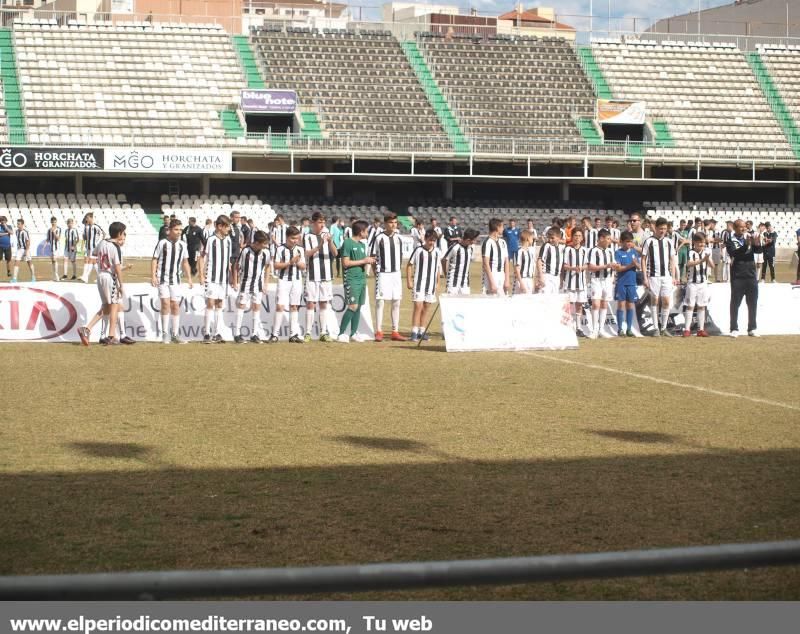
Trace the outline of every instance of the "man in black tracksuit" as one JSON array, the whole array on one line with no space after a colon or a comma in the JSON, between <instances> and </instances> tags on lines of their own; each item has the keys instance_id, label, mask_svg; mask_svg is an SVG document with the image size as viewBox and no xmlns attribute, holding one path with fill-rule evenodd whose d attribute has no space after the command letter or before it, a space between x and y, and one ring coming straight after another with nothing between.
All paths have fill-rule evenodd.
<instances>
[{"instance_id":1,"label":"man in black tracksuit","mask_svg":"<svg viewBox=\"0 0 800 634\"><path fill-rule=\"evenodd\" d=\"M188 252L188 261L193 275L197 275L197 257L202 249L203 231L196 223L196 217L189 217L189 224L183 229L183 238L187 244Z\"/></svg>"},{"instance_id":2,"label":"man in black tracksuit","mask_svg":"<svg viewBox=\"0 0 800 634\"><path fill-rule=\"evenodd\" d=\"M734 224L734 232L725 245L731 260L730 267L730 283L731 287L730 308L730 337L739 337L738 324L738 312L743 298L747 301L748 313L748 335L757 337L757 320L758 281L754 258L754 254L763 252L759 238L747 233L745 222L739 218Z\"/></svg>"}]
</instances>

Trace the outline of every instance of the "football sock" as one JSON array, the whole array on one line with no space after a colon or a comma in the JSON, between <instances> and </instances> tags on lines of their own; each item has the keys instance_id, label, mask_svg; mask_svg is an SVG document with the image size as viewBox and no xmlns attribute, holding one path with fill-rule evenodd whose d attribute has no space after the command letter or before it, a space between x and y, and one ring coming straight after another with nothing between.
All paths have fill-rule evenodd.
<instances>
[{"instance_id":1,"label":"football sock","mask_svg":"<svg viewBox=\"0 0 800 634\"><path fill-rule=\"evenodd\" d=\"M63 275L66 276L68 275L69 265L69 260L65 258L63 265Z\"/></svg>"},{"instance_id":2,"label":"football sock","mask_svg":"<svg viewBox=\"0 0 800 634\"><path fill-rule=\"evenodd\" d=\"M73 261L69 264L71 264L72 277L76 277L77 271L77 262L75 261Z\"/></svg>"},{"instance_id":3,"label":"football sock","mask_svg":"<svg viewBox=\"0 0 800 634\"><path fill-rule=\"evenodd\" d=\"M90 274L89 272L90 270L90 265L88 264L84 264L83 271L81 278L82 279L87 282Z\"/></svg>"},{"instance_id":4,"label":"football sock","mask_svg":"<svg viewBox=\"0 0 800 634\"><path fill-rule=\"evenodd\" d=\"M376 302L376 323L375 327L376 331L382 331L383 318L384 310L384 300L378 299Z\"/></svg>"},{"instance_id":5,"label":"football sock","mask_svg":"<svg viewBox=\"0 0 800 634\"><path fill-rule=\"evenodd\" d=\"M221 335L221 331L223 323L223 316L221 307L217 307L215 310L215 335Z\"/></svg>"},{"instance_id":6,"label":"football sock","mask_svg":"<svg viewBox=\"0 0 800 634\"><path fill-rule=\"evenodd\" d=\"M635 309L631 308L626 310L627 316L627 329L632 331L634 322L635 316Z\"/></svg>"},{"instance_id":7,"label":"football sock","mask_svg":"<svg viewBox=\"0 0 800 634\"><path fill-rule=\"evenodd\" d=\"M299 313L296 311L290 311L290 336L296 335L300 335L299 324Z\"/></svg>"},{"instance_id":8,"label":"football sock","mask_svg":"<svg viewBox=\"0 0 800 634\"><path fill-rule=\"evenodd\" d=\"M591 312L592 318L592 322L594 326L594 327L599 329L600 320L599 319L599 309L595 308L593 308Z\"/></svg>"},{"instance_id":9,"label":"football sock","mask_svg":"<svg viewBox=\"0 0 800 634\"><path fill-rule=\"evenodd\" d=\"M169 333L169 324L170 314L162 312L160 316L161 327L162 333L161 331L162 336Z\"/></svg>"},{"instance_id":10,"label":"football sock","mask_svg":"<svg viewBox=\"0 0 800 634\"><path fill-rule=\"evenodd\" d=\"M617 309L616 314L617 324L620 331L624 330L625 318L625 311L622 309Z\"/></svg>"},{"instance_id":11,"label":"football sock","mask_svg":"<svg viewBox=\"0 0 800 634\"><path fill-rule=\"evenodd\" d=\"M18 271L19 267L20 266L16 265L13 268L13 273L12 277L13 279L17 279L18 275Z\"/></svg>"},{"instance_id":12,"label":"football sock","mask_svg":"<svg viewBox=\"0 0 800 634\"><path fill-rule=\"evenodd\" d=\"M351 318L351 337L357 333L359 327L361 315L360 307L354 311L350 311L354 313Z\"/></svg>"},{"instance_id":13,"label":"football sock","mask_svg":"<svg viewBox=\"0 0 800 634\"><path fill-rule=\"evenodd\" d=\"M256 336L263 339L262 327L260 318L259 311L253 310L251 311L252 323L252 327L251 336Z\"/></svg>"},{"instance_id":14,"label":"football sock","mask_svg":"<svg viewBox=\"0 0 800 634\"><path fill-rule=\"evenodd\" d=\"M330 334L337 331L337 322L335 313L332 307L329 304L323 312L324 317L325 325L323 329L325 333Z\"/></svg>"},{"instance_id":15,"label":"football sock","mask_svg":"<svg viewBox=\"0 0 800 634\"><path fill-rule=\"evenodd\" d=\"M180 313L171 315L172 331L172 335L176 337L180 336Z\"/></svg>"},{"instance_id":16,"label":"football sock","mask_svg":"<svg viewBox=\"0 0 800 634\"><path fill-rule=\"evenodd\" d=\"M697 310L698 330L705 330L706 311L706 307L698 307Z\"/></svg>"},{"instance_id":17,"label":"football sock","mask_svg":"<svg viewBox=\"0 0 800 634\"><path fill-rule=\"evenodd\" d=\"M100 337L102 338L107 336L108 332L109 317L107 315L103 315L101 319L101 326Z\"/></svg>"},{"instance_id":18,"label":"football sock","mask_svg":"<svg viewBox=\"0 0 800 634\"><path fill-rule=\"evenodd\" d=\"M306 310L305 321L305 334L311 334L313 328L315 313L315 307ZM320 334L322 333L323 327L323 311L320 310Z\"/></svg>"},{"instance_id":19,"label":"football sock","mask_svg":"<svg viewBox=\"0 0 800 634\"><path fill-rule=\"evenodd\" d=\"M284 311L276 311L274 317L272 333L273 336L280 337L283 323L284 315Z\"/></svg>"},{"instance_id":20,"label":"football sock","mask_svg":"<svg viewBox=\"0 0 800 634\"><path fill-rule=\"evenodd\" d=\"M121 338L126 336L125 317L122 305L120 305L117 317L118 328L117 337Z\"/></svg>"},{"instance_id":21,"label":"football sock","mask_svg":"<svg viewBox=\"0 0 800 634\"><path fill-rule=\"evenodd\" d=\"M599 319L595 321L595 327L597 330L601 330L605 327L607 316L608 310L608 306L599 308Z\"/></svg>"},{"instance_id":22,"label":"football sock","mask_svg":"<svg viewBox=\"0 0 800 634\"><path fill-rule=\"evenodd\" d=\"M392 305L391 315L392 325L392 331L395 332L399 331L400 313L400 300L393 300Z\"/></svg>"},{"instance_id":23,"label":"football sock","mask_svg":"<svg viewBox=\"0 0 800 634\"><path fill-rule=\"evenodd\" d=\"M237 308L236 316L235 335L241 335L241 331L244 314L244 308Z\"/></svg>"},{"instance_id":24,"label":"football sock","mask_svg":"<svg viewBox=\"0 0 800 634\"><path fill-rule=\"evenodd\" d=\"M339 335L346 334L347 329L350 324L352 317L353 313L348 307L343 314L341 323L339 329Z\"/></svg>"},{"instance_id":25,"label":"football sock","mask_svg":"<svg viewBox=\"0 0 800 634\"><path fill-rule=\"evenodd\" d=\"M667 329L668 325L669 315L669 310L668 308L661 311L661 329Z\"/></svg>"},{"instance_id":26,"label":"football sock","mask_svg":"<svg viewBox=\"0 0 800 634\"><path fill-rule=\"evenodd\" d=\"M654 326L656 330L660 330L658 305L651 305L651 314Z\"/></svg>"},{"instance_id":27,"label":"football sock","mask_svg":"<svg viewBox=\"0 0 800 634\"><path fill-rule=\"evenodd\" d=\"M684 322L685 320L684 330L691 330L691 324L692 314L695 310L692 308L687 308L684 312ZM699 315L700 311L698 309L698 329L699 327Z\"/></svg>"},{"instance_id":28,"label":"football sock","mask_svg":"<svg viewBox=\"0 0 800 634\"><path fill-rule=\"evenodd\" d=\"M34 278L35 280L35 271L34 266L32 262L29 262L29 268L32 281Z\"/></svg>"},{"instance_id":29,"label":"football sock","mask_svg":"<svg viewBox=\"0 0 800 634\"><path fill-rule=\"evenodd\" d=\"M52 266L53 278L54 280L58 280L58 265L57 263L54 259L52 262Z\"/></svg>"},{"instance_id":30,"label":"football sock","mask_svg":"<svg viewBox=\"0 0 800 634\"><path fill-rule=\"evenodd\" d=\"M203 327L204 334L211 335L211 326L213 315L213 308L206 308L204 316L204 329Z\"/></svg>"},{"instance_id":31,"label":"football sock","mask_svg":"<svg viewBox=\"0 0 800 634\"><path fill-rule=\"evenodd\" d=\"M573 322L574 328L577 332L580 328L580 316L578 312L579 311L574 311L573 314Z\"/></svg>"},{"instance_id":32,"label":"football sock","mask_svg":"<svg viewBox=\"0 0 800 634\"><path fill-rule=\"evenodd\" d=\"M578 315L578 323L580 328L582 316L585 314L587 325L587 329L590 333L593 332L593 325L594 321L590 312L585 311Z\"/></svg>"}]
</instances>

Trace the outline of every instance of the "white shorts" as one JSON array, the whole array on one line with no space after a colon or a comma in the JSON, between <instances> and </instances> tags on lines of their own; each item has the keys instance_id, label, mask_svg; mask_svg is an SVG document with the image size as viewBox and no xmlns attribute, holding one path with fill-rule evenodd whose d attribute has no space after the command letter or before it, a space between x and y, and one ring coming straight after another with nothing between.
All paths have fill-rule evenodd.
<instances>
[{"instance_id":1,"label":"white shorts","mask_svg":"<svg viewBox=\"0 0 800 634\"><path fill-rule=\"evenodd\" d=\"M560 288L561 284L560 277L552 274L545 273L543 276L543 286L541 292L545 294L556 294L560 293Z\"/></svg>"},{"instance_id":2,"label":"white shorts","mask_svg":"<svg viewBox=\"0 0 800 634\"><path fill-rule=\"evenodd\" d=\"M97 286L101 301L104 305L117 304L122 304L122 297L116 280L110 274L100 273L97 278Z\"/></svg>"},{"instance_id":3,"label":"white shorts","mask_svg":"<svg viewBox=\"0 0 800 634\"><path fill-rule=\"evenodd\" d=\"M378 273L376 281L376 299L381 300L400 300L402 297L402 281L400 272L394 273Z\"/></svg>"},{"instance_id":4,"label":"white shorts","mask_svg":"<svg viewBox=\"0 0 800 634\"><path fill-rule=\"evenodd\" d=\"M301 306L303 295L303 284L302 280L295 280L291 281L279 279L277 284L276 305L281 306L284 310L288 310L292 306Z\"/></svg>"},{"instance_id":5,"label":"white shorts","mask_svg":"<svg viewBox=\"0 0 800 634\"><path fill-rule=\"evenodd\" d=\"M492 271L491 274L494 285L497 290L496 293L497 296L504 296L505 294L504 286L505 282L505 272ZM483 283L483 294L490 294L488 283L484 272Z\"/></svg>"},{"instance_id":6,"label":"white shorts","mask_svg":"<svg viewBox=\"0 0 800 634\"><path fill-rule=\"evenodd\" d=\"M238 294L236 302L237 306L250 307L253 305L261 305L263 298L263 293L258 291L254 292L241 292Z\"/></svg>"},{"instance_id":7,"label":"white shorts","mask_svg":"<svg viewBox=\"0 0 800 634\"><path fill-rule=\"evenodd\" d=\"M175 302L179 302L183 298L182 286L179 284L165 284L167 283L158 285L158 293L160 300L168 299Z\"/></svg>"},{"instance_id":8,"label":"white shorts","mask_svg":"<svg viewBox=\"0 0 800 634\"><path fill-rule=\"evenodd\" d=\"M72 262L75 262L77 257L77 252L75 251L71 251L65 250L63 256L66 259Z\"/></svg>"},{"instance_id":9,"label":"white shorts","mask_svg":"<svg viewBox=\"0 0 800 634\"><path fill-rule=\"evenodd\" d=\"M608 277L604 279L600 278L591 278L590 291L591 299L594 300L609 301L614 299L614 294L613 277Z\"/></svg>"},{"instance_id":10,"label":"white shorts","mask_svg":"<svg viewBox=\"0 0 800 634\"><path fill-rule=\"evenodd\" d=\"M27 257L24 250L18 249L15 254L15 260L18 262L24 260L27 262L31 262L31 258L30 251L28 252Z\"/></svg>"},{"instance_id":11,"label":"white shorts","mask_svg":"<svg viewBox=\"0 0 800 634\"><path fill-rule=\"evenodd\" d=\"M569 301L571 303L578 303L582 304L586 303L587 299L587 294L585 290L579 291L568 291Z\"/></svg>"},{"instance_id":12,"label":"white shorts","mask_svg":"<svg viewBox=\"0 0 800 634\"><path fill-rule=\"evenodd\" d=\"M204 289L204 298L212 300L224 300L227 296L227 285L225 284L206 282Z\"/></svg>"},{"instance_id":13,"label":"white shorts","mask_svg":"<svg viewBox=\"0 0 800 634\"><path fill-rule=\"evenodd\" d=\"M446 291L446 294L451 295L471 295L471 290L469 286L462 286L464 287L456 286L451 287L449 285Z\"/></svg>"},{"instance_id":14,"label":"white shorts","mask_svg":"<svg viewBox=\"0 0 800 634\"><path fill-rule=\"evenodd\" d=\"M319 282L313 281L307 281L305 289L306 299L306 303L328 302L333 299L332 281L323 281Z\"/></svg>"},{"instance_id":15,"label":"white shorts","mask_svg":"<svg viewBox=\"0 0 800 634\"><path fill-rule=\"evenodd\" d=\"M423 292L413 292L412 299L413 302L436 303L437 301L437 297L435 293L428 294Z\"/></svg>"},{"instance_id":16,"label":"white shorts","mask_svg":"<svg viewBox=\"0 0 800 634\"><path fill-rule=\"evenodd\" d=\"M534 291L534 284L532 278L519 278L517 284L517 292L521 294L532 294Z\"/></svg>"},{"instance_id":17,"label":"white shorts","mask_svg":"<svg viewBox=\"0 0 800 634\"><path fill-rule=\"evenodd\" d=\"M763 253L755 253L754 256L754 261L757 265L763 262Z\"/></svg>"},{"instance_id":18,"label":"white shorts","mask_svg":"<svg viewBox=\"0 0 800 634\"><path fill-rule=\"evenodd\" d=\"M668 276L663 276L657 277L651 276L649 279L649 289L653 296L657 298L667 298L672 299L674 290L672 278Z\"/></svg>"},{"instance_id":19,"label":"white shorts","mask_svg":"<svg viewBox=\"0 0 800 634\"><path fill-rule=\"evenodd\" d=\"M684 305L688 307L692 307L696 306L703 307L707 306L709 302L709 288L708 284L702 283L689 283L686 287L684 298Z\"/></svg>"}]
</instances>

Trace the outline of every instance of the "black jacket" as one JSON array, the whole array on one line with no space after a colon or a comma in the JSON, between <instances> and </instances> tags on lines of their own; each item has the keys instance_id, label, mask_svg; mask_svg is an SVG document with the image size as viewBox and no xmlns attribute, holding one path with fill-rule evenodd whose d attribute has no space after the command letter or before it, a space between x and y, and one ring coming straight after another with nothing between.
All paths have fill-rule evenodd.
<instances>
[{"instance_id":1,"label":"black jacket","mask_svg":"<svg viewBox=\"0 0 800 634\"><path fill-rule=\"evenodd\" d=\"M731 258L731 280L738 279L756 279L756 269L754 259L754 254L762 252L762 247L751 243L748 245L743 234L741 239L732 234L725 246ZM741 244L743 240L745 244Z\"/></svg>"},{"instance_id":2,"label":"black jacket","mask_svg":"<svg viewBox=\"0 0 800 634\"><path fill-rule=\"evenodd\" d=\"M196 225L194 226L188 225L183 231L183 235L189 247L199 247L202 242L202 237L203 233L201 228Z\"/></svg>"}]
</instances>

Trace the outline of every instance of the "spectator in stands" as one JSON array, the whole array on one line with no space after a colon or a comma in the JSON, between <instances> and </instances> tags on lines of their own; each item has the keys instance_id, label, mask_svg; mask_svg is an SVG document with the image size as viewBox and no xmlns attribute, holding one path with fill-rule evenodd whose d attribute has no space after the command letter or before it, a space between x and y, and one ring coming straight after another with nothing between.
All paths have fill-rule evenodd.
<instances>
[{"instance_id":1,"label":"spectator in stands","mask_svg":"<svg viewBox=\"0 0 800 634\"><path fill-rule=\"evenodd\" d=\"M454 244L459 243L463 235L463 230L458 225L458 221L456 216L450 216L448 225L444 230L444 236L447 242L447 249Z\"/></svg>"},{"instance_id":2,"label":"spectator in stands","mask_svg":"<svg viewBox=\"0 0 800 634\"><path fill-rule=\"evenodd\" d=\"M188 253L188 260L192 275L197 275L197 259L201 251L204 242L202 229L197 225L195 216L188 219L188 224L183 231L183 238L187 245Z\"/></svg>"},{"instance_id":3,"label":"spectator in stands","mask_svg":"<svg viewBox=\"0 0 800 634\"><path fill-rule=\"evenodd\" d=\"M244 235L242 230L241 215L239 211L232 211L230 215L231 223L229 236L231 240L231 250L230 261L233 266L238 262L238 260L241 250L244 246Z\"/></svg>"},{"instance_id":4,"label":"spectator in stands","mask_svg":"<svg viewBox=\"0 0 800 634\"><path fill-rule=\"evenodd\" d=\"M159 230L158 239L160 241L167 238L167 234L169 226L170 220L170 216L165 214L162 218L162 225Z\"/></svg>"},{"instance_id":5,"label":"spectator in stands","mask_svg":"<svg viewBox=\"0 0 800 634\"><path fill-rule=\"evenodd\" d=\"M517 254L519 250L520 235L520 231L517 225L516 219L509 219L509 226L505 227L503 231L503 237L506 242L508 250L508 257L510 262L515 262Z\"/></svg>"},{"instance_id":6,"label":"spectator in stands","mask_svg":"<svg viewBox=\"0 0 800 634\"><path fill-rule=\"evenodd\" d=\"M776 244L778 237L777 232L774 232L770 222L764 222L765 229L761 236L763 252L763 260L760 277L760 281L766 281L766 272L768 266L770 273L772 282L776 282L775 275L774 261L776 253Z\"/></svg>"},{"instance_id":7,"label":"spectator in stands","mask_svg":"<svg viewBox=\"0 0 800 634\"><path fill-rule=\"evenodd\" d=\"M0 258L6 261L7 277L12 278L11 265L12 253L11 244L11 240L15 230L8 224L7 216L0 216ZM797 234L800 236L800 230ZM800 237L797 239L800 241Z\"/></svg>"},{"instance_id":8,"label":"spectator in stands","mask_svg":"<svg viewBox=\"0 0 800 634\"><path fill-rule=\"evenodd\" d=\"M748 336L757 337L757 308L758 290L757 275L754 255L762 251L760 238L747 232L745 222L739 218L734 224L734 233L726 245L731 261L730 332L730 337L739 337L738 322L738 314L742 299L746 300L748 311Z\"/></svg>"}]
</instances>

